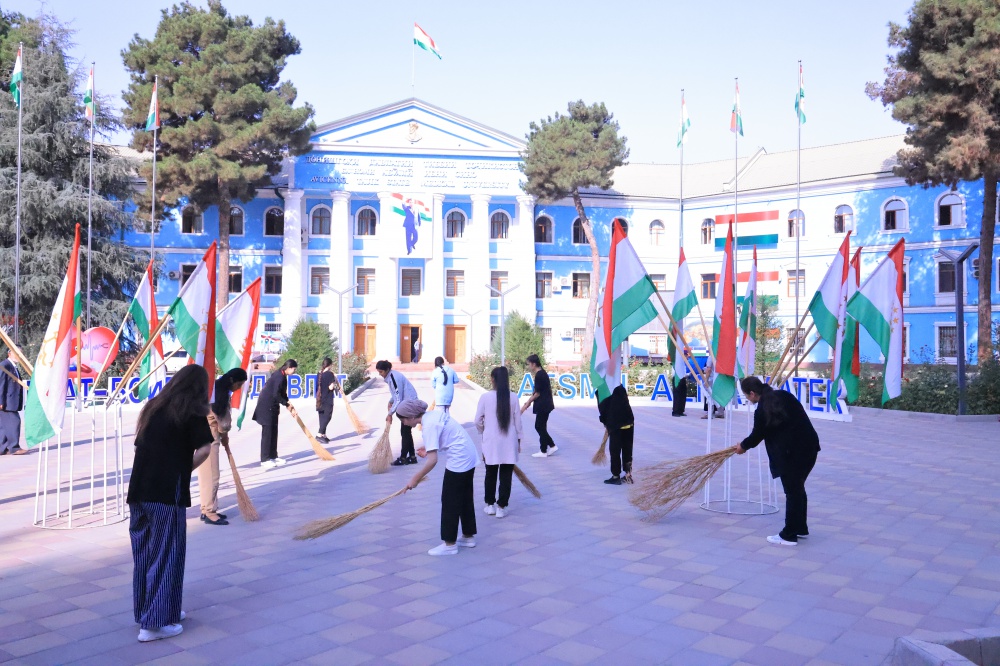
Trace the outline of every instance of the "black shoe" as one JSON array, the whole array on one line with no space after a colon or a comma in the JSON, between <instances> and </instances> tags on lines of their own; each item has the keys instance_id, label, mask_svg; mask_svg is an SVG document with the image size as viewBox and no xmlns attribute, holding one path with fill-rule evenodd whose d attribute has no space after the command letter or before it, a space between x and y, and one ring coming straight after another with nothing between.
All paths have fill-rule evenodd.
<instances>
[{"instance_id":1,"label":"black shoe","mask_svg":"<svg viewBox=\"0 0 1000 666\"><path fill-rule=\"evenodd\" d=\"M417 464L417 459L415 456L411 456L407 458L406 463L406 464L410 465Z\"/></svg>"},{"instance_id":2,"label":"black shoe","mask_svg":"<svg viewBox=\"0 0 1000 666\"><path fill-rule=\"evenodd\" d=\"M203 514L202 519L206 524L215 525L229 525L228 521L223 517L219 515L217 520L212 520L207 516Z\"/></svg>"},{"instance_id":3,"label":"black shoe","mask_svg":"<svg viewBox=\"0 0 1000 666\"><path fill-rule=\"evenodd\" d=\"M223 513L219 512L216 512L216 514L219 518L223 519L227 519L227 515Z\"/></svg>"},{"instance_id":4,"label":"black shoe","mask_svg":"<svg viewBox=\"0 0 1000 666\"><path fill-rule=\"evenodd\" d=\"M408 464L407 459L403 458L404 457L399 457L391 463L394 466L402 466Z\"/></svg>"},{"instance_id":5,"label":"black shoe","mask_svg":"<svg viewBox=\"0 0 1000 666\"><path fill-rule=\"evenodd\" d=\"M684 413L672 413L672 416L675 417L683 417L687 415Z\"/></svg>"},{"instance_id":6,"label":"black shoe","mask_svg":"<svg viewBox=\"0 0 1000 666\"><path fill-rule=\"evenodd\" d=\"M320 434L316 436L317 440L323 443L329 443L329 438L324 434Z\"/></svg>"},{"instance_id":7,"label":"black shoe","mask_svg":"<svg viewBox=\"0 0 1000 666\"><path fill-rule=\"evenodd\" d=\"M606 484L613 485L621 485L623 480L618 476L613 476L603 482Z\"/></svg>"}]
</instances>

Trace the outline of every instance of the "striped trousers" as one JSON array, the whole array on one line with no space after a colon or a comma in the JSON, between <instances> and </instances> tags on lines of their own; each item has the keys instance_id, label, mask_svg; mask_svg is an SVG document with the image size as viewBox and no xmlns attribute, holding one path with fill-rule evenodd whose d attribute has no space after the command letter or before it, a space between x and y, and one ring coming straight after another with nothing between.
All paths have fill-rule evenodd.
<instances>
[{"instance_id":1,"label":"striped trousers","mask_svg":"<svg viewBox=\"0 0 1000 666\"><path fill-rule=\"evenodd\" d=\"M180 622L186 550L186 511L184 507L154 502L130 503L130 522L129 531L134 562L133 595L135 621L144 629L154 629Z\"/></svg>"}]
</instances>

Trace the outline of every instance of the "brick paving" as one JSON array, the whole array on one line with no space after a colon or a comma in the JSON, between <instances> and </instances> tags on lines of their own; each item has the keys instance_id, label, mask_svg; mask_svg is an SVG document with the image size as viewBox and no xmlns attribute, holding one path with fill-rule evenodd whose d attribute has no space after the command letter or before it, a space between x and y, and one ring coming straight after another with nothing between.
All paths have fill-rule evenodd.
<instances>
[{"instance_id":1,"label":"brick paving","mask_svg":"<svg viewBox=\"0 0 1000 666\"><path fill-rule=\"evenodd\" d=\"M355 437L339 404L332 424L334 463L319 462L291 419L282 418L279 451L289 465L266 473L256 466L259 428L251 422L232 439L241 475L263 519L249 524L238 518L228 465L223 461L221 501L233 524L224 528L205 525L190 511L184 605L188 615L182 636L139 645L131 611L131 560L126 523L71 532L31 528L36 455L0 459L0 662L19 664L365 664L565 664L602 663L736 664L880 664L898 636L1000 625L1000 468L995 455L1000 425L861 414L850 424L816 422L824 451L809 481L811 538L795 548L771 546L763 538L777 532L782 515L742 516L706 512L694 499L660 522L647 522L625 501L626 488L602 484L608 473L589 464L601 433L593 404L561 404L549 422L560 451L548 459L531 458L537 442L528 414L522 467L544 494L536 501L515 482L509 516L501 520L478 512L478 547L454 557L432 558L425 551L438 543L440 466L424 486L311 543L291 540L296 528L312 519L348 511L400 489L413 467L372 476L364 461L379 432ZM705 423L694 409L687 419L671 418L665 406L637 406L636 465L703 452ZM381 428L388 393L379 380L354 405L364 422ZM470 427L478 392L460 387L452 413ZM428 403L432 393L424 371L413 382ZM315 423L309 404L303 399L298 409ZM484 472L477 470L477 503Z\"/></svg>"}]
</instances>

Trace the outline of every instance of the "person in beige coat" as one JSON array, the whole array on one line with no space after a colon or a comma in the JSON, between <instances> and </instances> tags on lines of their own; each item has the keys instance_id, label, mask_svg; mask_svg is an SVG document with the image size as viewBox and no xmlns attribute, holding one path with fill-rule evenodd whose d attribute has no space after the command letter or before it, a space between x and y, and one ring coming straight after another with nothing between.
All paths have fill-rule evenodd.
<instances>
[{"instance_id":1,"label":"person in beige coat","mask_svg":"<svg viewBox=\"0 0 1000 666\"><path fill-rule=\"evenodd\" d=\"M201 507L201 521L213 525L229 525L225 514L218 513L218 491L220 479L220 471L219 462L220 446L224 446L228 449L230 431L232 426L231 401L232 393L240 389L248 378L246 371L238 367L230 370L215 381L214 400L208 414L208 421L213 437L209 456L197 469Z\"/></svg>"},{"instance_id":2,"label":"person in beige coat","mask_svg":"<svg viewBox=\"0 0 1000 666\"><path fill-rule=\"evenodd\" d=\"M504 367L496 367L490 372L494 390L480 396L474 423L482 436L482 449L486 467L485 492L485 513L501 518L506 516L510 496L513 470L518 460L522 430L521 416L517 396L510 392L508 370ZM499 476L499 498L497 498L497 482Z\"/></svg>"}]
</instances>

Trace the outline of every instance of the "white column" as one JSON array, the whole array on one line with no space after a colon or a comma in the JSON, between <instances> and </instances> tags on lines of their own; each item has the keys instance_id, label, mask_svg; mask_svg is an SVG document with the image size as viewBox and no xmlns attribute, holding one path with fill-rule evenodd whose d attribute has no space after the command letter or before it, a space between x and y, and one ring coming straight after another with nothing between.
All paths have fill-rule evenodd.
<instances>
[{"instance_id":1,"label":"white column","mask_svg":"<svg viewBox=\"0 0 1000 666\"><path fill-rule=\"evenodd\" d=\"M397 258L389 256L389 249L388 237L392 230L385 228L386 221L392 219L392 193L381 191L378 195L379 201L379 214L377 234L379 253L375 266L375 307L379 308L373 316L376 328L376 360L385 359L395 363L399 360L398 345L399 333L398 314L398 263Z\"/></svg>"},{"instance_id":2,"label":"white column","mask_svg":"<svg viewBox=\"0 0 1000 666\"><path fill-rule=\"evenodd\" d=\"M535 197L525 195L517 197L516 213L512 228L509 233L513 249L513 260L511 264L511 284L519 284L518 289L511 293L507 303L508 310L516 310L532 324L536 321L535 277L534 216Z\"/></svg>"},{"instance_id":3,"label":"white column","mask_svg":"<svg viewBox=\"0 0 1000 666\"><path fill-rule=\"evenodd\" d=\"M443 207L444 195L435 193L432 197L432 257L425 261L424 287L426 291L424 319L419 322L422 326L422 358L427 361L432 361L437 356L444 356L444 300L445 294L444 239Z\"/></svg>"},{"instance_id":4,"label":"white column","mask_svg":"<svg viewBox=\"0 0 1000 666\"><path fill-rule=\"evenodd\" d=\"M333 290L342 291L354 284L353 251L353 232L350 213L350 192L336 191L332 193L331 216L330 257L329 261L330 273L330 284ZM329 293L321 298L325 309L329 307L327 319L333 322L330 330L338 336L342 330L344 339L341 343L342 351L353 351L353 327L351 323L350 310L353 299L353 293L344 296L342 305L343 321L337 322L338 305L336 301L337 295Z\"/></svg>"},{"instance_id":5,"label":"white column","mask_svg":"<svg viewBox=\"0 0 1000 666\"><path fill-rule=\"evenodd\" d=\"M284 203L284 229L281 264L282 268L282 286L280 308L280 318L283 335L289 335L293 327L302 315L303 296L305 288L305 273L307 269L302 247L302 234L304 211L304 191L291 189L286 192Z\"/></svg>"},{"instance_id":6,"label":"white column","mask_svg":"<svg viewBox=\"0 0 1000 666\"><path fill-rule=\"evenodd\" d=\"M472 348L478 353L488 353L490 342L490 300L492 293L486 286L490 284L489 223L489 209L490 195L474 194L471 196L472 206L472 215L469 226L466 231L468 237L469 267L466 279L466 292L468 300L472 305L471 311L482 310L473 319L472 329L470 337Z\"/></svg>"}]
</instances>

